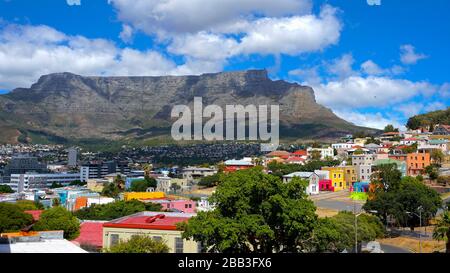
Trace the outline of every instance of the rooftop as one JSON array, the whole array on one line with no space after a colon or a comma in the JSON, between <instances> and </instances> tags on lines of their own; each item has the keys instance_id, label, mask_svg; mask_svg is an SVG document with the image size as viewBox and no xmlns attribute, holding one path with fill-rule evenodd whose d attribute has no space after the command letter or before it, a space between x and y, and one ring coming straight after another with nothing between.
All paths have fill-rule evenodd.
<instances>
[{"instance_id":1,"label":"rooftop","mask_svg":"<svg viewBox=\"0 0 450 273\"><path fill-rule=\"evenodd\" d=\"M103 225L106 221L89 221L81 223L80 228L80 233L79 237L72 241L81 244L79 245L85 244L95 246L100 248L102 247L103 239Z\"/></svg>"},{"instance_id":2,"label":"rooftop","mask_svg":"<svg viewBox=\"0 0 450 273\"><path fill-rule=\"evenodd\" d=\"M176 230L176 224L187 221L190 218L196 214L184 213L156 212L142 212L136 214L120 218L103 224L103 227L120 228L143 229L166 230Z\"/></svg>"},{"instance_id":3,"label":"rooftop","mask_svg":"<svg viewBox=\"0 0 450 273\"><path fill-rule=\"evenodd\" d=\"M87 253L87 252L74 244L64 239L50 239L48 240L44 240L37 242L18 242L11 244L0 244L0 253Z\"/></svg>"}]
</instances>

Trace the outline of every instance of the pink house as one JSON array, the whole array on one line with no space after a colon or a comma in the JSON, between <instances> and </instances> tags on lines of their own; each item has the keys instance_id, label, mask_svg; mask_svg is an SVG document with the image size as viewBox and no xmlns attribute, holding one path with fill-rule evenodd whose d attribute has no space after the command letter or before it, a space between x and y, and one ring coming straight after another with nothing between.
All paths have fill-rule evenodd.
<instances>
[{"instance_id":1,"label":"pink house","mask_svg":"<svg viewBox=\"0 0 450 273\"><path fill-rule=\"evenodd\" d=\"M145 201L155 203L162 205L162 210L173 211L178 211L186 213L195 213L196 211L196 202L191 200L182 200L162 199L153 199Z\"/></svg>"},{"instance_id":2,"label":"pink house","mask_svg":"<svg viewBox=\"0 0 450 273\"><path fill-rule=\"evenodd\" d=\"M322 191L330 191L334 192L334 187L332 185L332 180L326 179L324 179L319 181L319 190Z\"/></svg>"}]
</instances>

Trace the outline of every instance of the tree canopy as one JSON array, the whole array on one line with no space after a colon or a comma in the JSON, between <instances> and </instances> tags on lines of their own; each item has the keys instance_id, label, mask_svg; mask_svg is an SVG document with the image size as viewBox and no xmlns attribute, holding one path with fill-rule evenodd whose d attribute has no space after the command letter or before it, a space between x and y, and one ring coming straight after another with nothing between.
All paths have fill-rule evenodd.
<instances>
[{"instance_id":1,"label":"tree canopy","mask_svg":"<svg viewBox=\"0 0 450 273\"><path fill-rule=\"evenodd\" d=\"M140 201L136 200L131 200L129 201L117 201L112 203L100 205L95 205L95 204L90 207L81 209L75 212L74 215L78 218L82 220L111 220L130 215L138 212L147 211L161 211L162 208L161 205L152 203L144 203Z\"/></svg>"},{"instance_id":2,"label":"tree canopy","mask_svg":"<svg viewBox=\"0 0 450 273\"><path fill-rule=\"evenodd\" d=\"M433 238L437 240L442 240L446 242L446 253L450 253L450 211L448 210L447 210L438 221L434 230L433 234Z\"/></svg>"},{"instance_id":3,"label":"tree canopy","mask_svg":"<svg viewBox=\"0 0 450 273\"><path fill-rule=\"evenodd\" d=\"M146 192L148 188L156 188L157 186L157 182L154 178L150 177L145 177L145 179L134 181L131 184L129 191L134 192Z\"/></svg>"},{"instance_id":4,"label":"tree canopy","mask_svg":"<svg viewBox=\"0 0 450 273\"><path fill-rule=\"evenodd\" d=\"M405 177L401 178L401 174L396 168L394 164L390 164L377 167L372 177L372 182L374 190L369 195L369 199L363 207L366 211L376 211L386 225L389 216L393 217L400 226L408 226L412 229L419 226L420 219L417 215L422 214L422 222L425 223L436 215L437 211L442 205L442 201L439 195L435 190L428 187L413 177Z\"/></svg>"},{"instance_id":5,"label":"tree canopy","mask_svg":"<svg viewBox=\"0 0 450 273\"><path fill-rule=\"evenodd\" d=\"M283 183L279 177L264 174L259 167L240 171L226 175L211 198L216 207L213 211L205 212L199 212L196 217L191 218L187 224L180 224L179 228L184 230L183 237L193 239L198 242L202 242L206 249L211 252L238 253L256 252L260 253L283 252L302 252L310 242L314 229L317 225L318 220L313 202L308 200L305 190L308 182L295 177L290 183Z\"/></svg>"},{"instance_id":6,"label":"tree canopy","mask_svg":"<svg viewBox=\"0 0 450 273\"><path fill-rule=\"evenodd\" d=\"M10 186L6 185L0 185L0 193L14 193L14 189L13 191Z\"/></svg>"},{"instance_id":7,"label":"tree canopy","mask_svg":"<svg viewBox=\"0 0 450 273\"><path fill-rule=\"evenodd\" d=\"M15 204L5 203L1 202L0 205L0 233L11 232L15 232L27 226L32 224L33 218L30 214L24 213L20 207Z\"/></svg>"},{"instance_id":8,"label":"tree canopy","mask_svg":"<svg viewBox=\"0 0 450 273\"><path fill-rule=\"evenodd\" d=\"M47 210L42 213L39 220L33 227L34 230L39 231L43 231L64 230L64 238L70 240L76 239L79 235L80 229L80 224L78 220L72 213L68 211L64 208L59 206Z\"/></svg>"},{"instance_id":9,"label":"tree canopy","mask_svg":"<svg viewBox=\"0 0 450 273\"><path fill-rule=\"evenodd\" d=\"M129 240L125 241L121 241L116 245L103 252L112 253L169 253L169 247L163 242L154 240L150 237L146 235L133 235Z\"/></svg>"}]
</instances>

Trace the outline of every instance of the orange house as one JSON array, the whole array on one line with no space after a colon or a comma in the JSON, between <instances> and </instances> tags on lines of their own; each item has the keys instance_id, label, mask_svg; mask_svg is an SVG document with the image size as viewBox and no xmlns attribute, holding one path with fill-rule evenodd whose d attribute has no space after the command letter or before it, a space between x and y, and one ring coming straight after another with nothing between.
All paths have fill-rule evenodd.
<instances>
[{"instance_id":1,"label":"orange house","mask_svg":"<svg viewBox=\"0 0 450 273\"><path fill-rule=\"evenodd\" d=\"M425 170L425 168L431 164L430 154L428 153L421 152L419 153L411 153L407 155L407 161L406 159L407 165L407 175L411 176L415 176L423 174Z\"/></svg>"}]
</instances>

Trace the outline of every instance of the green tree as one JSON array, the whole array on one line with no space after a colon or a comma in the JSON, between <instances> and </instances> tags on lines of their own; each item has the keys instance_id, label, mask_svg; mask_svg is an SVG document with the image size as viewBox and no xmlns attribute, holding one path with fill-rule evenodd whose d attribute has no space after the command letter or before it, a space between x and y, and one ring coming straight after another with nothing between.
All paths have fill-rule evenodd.
<instances>
[{"instance_id":1,"label":"green tree","mask_svg":"<svg viewBox=\"0 0 450 273\"><path fill-rule=\"evenodd\" d=\"M33 218L30 214L24 213L22 209L18 206L14 204L4 203L0 203L0 233L11 232L15 232L27 226L32 224Z\"/></svg>"},{"instance_id":2,"label":"green tree","mask_svg":"<svg viewBox=\"0 0 450 273\"><path fill-rule=\"evenodd\" d=\"M442 162L444 161L445 157L444 153L439 149L433 149L431 152L430 156L431 158L434 162L436 164L439 166L441 166Z\"/></svg>"},{"instance_id":3,"label":"green tree","mask_svg":"<svg viewBox=\"0 0 450 273\"><path fill-rule=\"evenodd\" d=\"M240 171L225 176L223 180L211 198L216 207L213 211L205 212L200 212L186 223L179 224L179 229L184 230L183 237L202 243L209 252L239 253L255 252L260 253L285 252L300 252L306 248L318 221L313 202L309 200L305 192L308 181L295 178L289 183L284 183L276 176L264 174L261 168L256 168Z\"/></svg>"},{"instance_id":4,"label":"green tree","mask_svg":"<svg viewBox=\"0 0 450 273\"><path fill-rule=\"evenodd\" d=\"M132 200L128 201L116 201L112 203L100 205L93 205L90 207L84 208L77 211L74 214L76 217L82 220L111 220L134 214L135 213L145 211L161 211L162 208L160 204L148 203L144 203L140 201L136 200Z\"/></svg>"},{"instance_id":5,"label":"green tree","mask_svg":"<svg viewBox=\"0 0 450 273\"><path fill-rule=\"evenodd\" d=\"M413 177L404 177L398 184L394 184L392 187L388 187L383 190L380 189L376 190L363 207L367 211L371 211L375 210L386 225L388 216L392 216L400 226L409 226L412 230L419 225L420 221L419 217L416 214L420 215L418 210L420 207L422 218L422 223L426 223L435 216L438 210L442 206L442 201L438 193L434 190L428 187Z\"/></svg>"},{"instance_id":6,"label":"green tree","mask_svg":"<svg viewBox=\"0 0 450 273\"><path fill-rule=\"evenodd\" d=\"M398 132L398 128L397 130L392 124L388 124L390 125L385 126L384 131L385 133L390 132Z\"/></svg>"},{"instance_id":7,"label":"green tree","mask_svg":"<svg viewBox=\"0 0 450 273\"><path fill-rule=\"evenodd\" d=\"M53 182L50 188L52 189L61 188L64 186L60 183L54 182Z\"/></svg>"},{"instance_id":8,"label":"green tree","mask_svg":"<svg viewBox=\"0 0 450 273\"><path fill-rule=\"evenodd\" d=\"M437 240L442 240L446 242L446 253L450 253L450 211L447 210L442 216L442 218L438 220L433 233L433 238Z\"/></svg>"},{"instance_id":9,"label":"green tree","mask_svg":"<svg viewBox=\"0 0 450 273\"><path fill-rule=\"evenodd\" d=\"M23 211L30 210L43 210L44 208L44 207L41 203L28 200L19 200L14 204L17 206Z\"/></svg>"},{"instance_id":10,"label":"green tree","mask_svg":"<svg viewBox=\"0 0 450 273\"><path fill-rule=\"evenodd\" d=\"M198 185L204 187L208 188L212 187L217 186L220 182L222 175L221 173L219 173L209 176L202 177L198 183Z\"/></svg>"},{"instance_id":11,"label":"green tree","mask_svg":"<svg viewBox=\"0 0 450 273\"><path fill-rule=\"evenodd\" d=\"M168 253L170 249L164 242L160 241L155 241L150 237L146 235L133 235L129 240L125 241L121 241L116 245L105 251L105 252L110 253Z\"/></svg>"},{"instance_id":12,"label":"green tree","mask_svg":"<svg viewBox=\"0 0 450 273\"><path fill-rule=\"evenodd\" d=\"M125 189L125 181L121 175L117 175L114 180L114 183L119 190L122 191Z\"/></svg>"},{"instance_id":13,"label":"green tree","mask_svg":"<svg viewBox=\"0 0 450 273\"><path fill-rule=\"evenodd\" d=\"M102 195L105 196L113 198L118 198L118 197L120 193L120 189L117 185L116 183L107 183L104 187L102 191Z\"/></svg>"},{"instance_id":14,"label":"green tree","mask_svg":"<svg viewBox=\"0 0 450 273\"><path fill-rule=\"evenodd\" d=\"M311 159L314 160L320 160L322 156L320 151L318 150L312 150L311 155Z\"/></svg>"},{"instance_id":15,"label":"green tree","mask_svg":"<svg viewBox=\"0 0 450 273\"><path fill-rule=\"evenodd\" d=\"M64 238L70 240L76 239L79 235L80 229L80 224L77 218L73 214L62 207L55 207L50 209L43 212L40 217L39 221L34 225L33 229L37 231L43 231L64 230Z\"/></svg>"},{"instance_id":16,"label":"green tree","mask_svg":"<svg viewBox=\"0 0 450 273\"><path fill-rule=\"evenodd\" d=\"M133 181L130 187L129 191L134 192L146 192L148 188L152 188L151 187L155 188L156 186L152 181L151 179L142 179L144 180ZM155 181L156 183L156 180Z\"/></svg>"},{"instance_id":17,"label":"green tree","mask_svg":"<svg viewBox=\"0 0 450 273\"><path fill-rule=\"evenodd\" d=\"M426 167L425 168L425 173L428 174L429 178L432 180L436 180L439 176L439 172L438 167L434 164L433 164Z\"/></svg>"},{"instance_id":18,"label":"green tree","mask_svg":"<svg viewBox=\"0 0 450 273\"><path fill-rule=\"evenodd\" d=\"M13 191L10 186L6 185L0 185L0 193L14 193L14 189Z\"/></svg>"}]
</instances>

